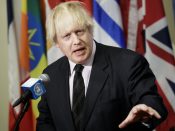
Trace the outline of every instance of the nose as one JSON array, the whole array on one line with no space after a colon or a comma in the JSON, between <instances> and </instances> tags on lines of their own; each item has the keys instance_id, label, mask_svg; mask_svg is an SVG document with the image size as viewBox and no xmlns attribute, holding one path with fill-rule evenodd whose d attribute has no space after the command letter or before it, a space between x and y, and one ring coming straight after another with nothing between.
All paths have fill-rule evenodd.
<instances>
[{"instance_id":1,"label":"nose","mask_svg":"<svg viewBox=\"0 0 175 131\"><path fill-rule=\"evenodd\" d=\"M80 40L76 33L73 33L73 43L77 45L78 44L80 43Z\"/></svg>"}]
</instances>

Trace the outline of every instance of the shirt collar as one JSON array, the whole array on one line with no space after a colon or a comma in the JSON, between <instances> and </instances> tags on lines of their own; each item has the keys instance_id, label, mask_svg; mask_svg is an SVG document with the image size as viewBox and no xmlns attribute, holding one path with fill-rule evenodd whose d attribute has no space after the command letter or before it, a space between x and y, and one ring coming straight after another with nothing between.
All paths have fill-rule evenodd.
<instances>
[{"instance_id":1,"label":"shirt collar","mask_svg":"<svg viewBox=\"0 0 175 131\"><path fill-rule=\"evenodd\" d=\"M85 63L85 64L82 65L86 68L87 67L91 67L93 62L96 50L96 45L94 41L93 40L92 51L91 56L89 58ZM69 59L70 69L70 74L74 73L73 72L74 66L75 68L76 63L75 63L70 60Z\"/></svg>"}]
</instances>

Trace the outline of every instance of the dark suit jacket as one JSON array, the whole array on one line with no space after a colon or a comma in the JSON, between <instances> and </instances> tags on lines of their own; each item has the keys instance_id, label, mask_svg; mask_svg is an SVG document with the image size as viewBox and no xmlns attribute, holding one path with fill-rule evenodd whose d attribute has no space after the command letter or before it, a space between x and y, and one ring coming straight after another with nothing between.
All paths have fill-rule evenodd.
<instances>
[{"instance_id":1,"label":"dark suit jacket","mask_svg":"<svg viewBox=\"0 0 175 131\"><path fill-rule=\"evenodd\" d=\"M153 128L167 117L167 112L163 104L161 97L158 95L155 83L155 77L150 69L148 64L144 57L133 52L128 50L106 46L96 43L97 46L91 74L87 92L84 107L84 112L82 120L81 127L82 131L117 131L119 123L123 121L126 117L133 106L140 103L143 103L153 108L160 113L163 119L159 120L152 118L150 124L152 129ZM72 118L69 95L69 71L70 69L68 60L65 56L63 57L47 67L43 72L46 73L50 76L51 82L47 86L47 92L43 95L38 107L40 114L37 120L37 131L75 131L73 120ZM151 130L146 128L140 121L136 123L132 124L127 128L123 131L132 130Z\"/></svg>"}]
</instances>

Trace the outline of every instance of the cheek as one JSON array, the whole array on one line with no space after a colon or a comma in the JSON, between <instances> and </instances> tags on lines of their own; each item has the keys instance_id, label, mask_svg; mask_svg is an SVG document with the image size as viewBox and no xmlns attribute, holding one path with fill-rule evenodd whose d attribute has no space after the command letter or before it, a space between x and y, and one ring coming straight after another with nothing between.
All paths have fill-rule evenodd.
<instances>
[{"instance_id":1,"label":"cheek","mask_svg":"<svg viewBox=\"0 0 175 131\"><path fill-rule=\"evenodd\" d=\"M65 54L69 53L71 50L70 51L70 46L69 45L71 44L67 43L63 42L64 41L59 41L56 45L57 49L58 48Z\"/></svg>"},{"instance_id":2,"label":"cheek","mask_svg":"<svg viewBox=\"0 0 175 131\"><path fill-rule=\"evenodd\" d=\"M63 53L68 56L72 55L71 54L71 50L69 46L63 46L60 48Z\"/></svg>"}]
</instances>

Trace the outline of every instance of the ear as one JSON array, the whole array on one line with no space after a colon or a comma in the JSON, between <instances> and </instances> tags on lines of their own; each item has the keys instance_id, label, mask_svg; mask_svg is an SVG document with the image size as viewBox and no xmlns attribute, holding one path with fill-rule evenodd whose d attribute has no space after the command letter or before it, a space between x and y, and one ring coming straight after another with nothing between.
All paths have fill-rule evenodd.
<instances>
[{"instance_id":1,"label":"ear","mask_svg":"<svg viewBox=\"0 0 175 131\"><path fill-rule=\"evenodd\" d=\"M54 42L56 47L59 48L60 48L59 44L57 40L56 36L54 36Z\"/></svg>"},{"instance_id":2,"label":"ear","mask_svg":"<svg viewBox=\"0 0 175 131\"><path fill-rule=\"evenodd\" d=\"M58 48L60 48L59 43L56 43L55 47L56 46Z\"/></svg>"},{"instance_id":3,"label":"ear","mask_svg":"<svg viewBox=\"0 0 175 131\"><path fill-rule=\"evenodd\" d=\"M60 48L60 43L58 42L55 43L56 48Z\"/></svg>"},{"instance_id":4,"label":"ear","mask_svg":"<svg viewBox=\"0 0 175 131\"><path fill-rule=\"evenodd\" d=\"M93 27L89 26L90 27L87 27L90 34L93 36Z\"/></svg>"}]
</instances>

